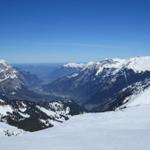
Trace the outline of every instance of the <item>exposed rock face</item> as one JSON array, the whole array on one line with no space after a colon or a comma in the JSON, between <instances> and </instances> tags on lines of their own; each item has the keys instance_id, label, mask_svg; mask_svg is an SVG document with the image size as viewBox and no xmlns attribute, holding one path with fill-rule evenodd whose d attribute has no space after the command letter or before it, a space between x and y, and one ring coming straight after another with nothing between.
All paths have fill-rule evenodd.
<instances>
[{"instance_id":1,"label":"exposed rock face","mask_svg":"<svg viewBox=\"0 0 150 150\"><path fill-rule=\"evenodd\" d=\"M13 100L9 101L0 100L0 118L1 122L5 122L9 124L17 127L24 130L29 131L35 131L43 129L50 127L52 127L57 123L61 123L70 118L70 116L75 115L82 113L82 110L74 103L70 101L60 102L62 101L46 102L38 102L38 103L26 101L17 101Z\"/></svg>"}]
</instances>

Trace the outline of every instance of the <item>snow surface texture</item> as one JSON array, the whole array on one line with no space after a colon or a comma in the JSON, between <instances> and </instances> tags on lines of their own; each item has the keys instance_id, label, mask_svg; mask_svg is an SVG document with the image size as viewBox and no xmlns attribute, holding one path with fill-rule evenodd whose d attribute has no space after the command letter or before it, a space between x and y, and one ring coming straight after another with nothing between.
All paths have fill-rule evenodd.
<instances>
[{"instance_id":1,"label":"snow surface texture","mask_svg":"<svg viewBox=\"0 0 150 150\"><path fill-rule=\"evenodd\" d=\"M116 58L112 59L107 59L97 62L90 62L86 64L79 64L73 63L69 63L63 66L66 66L64 67L80 68L85 69L93 67L96 67L97 68L97 72L96 75L97 75L103 71L103 69L115 69L114 73L116 73L120 70L124 68L131 69L136 72L140 73L146 71L150 71L150 56L144 56L142 57L135 57L127 59L120 59Z\"/></svg>"},{"instance_id":2,"label":"snow surface texture","mask_svg":"<svg viewBox=\"0 0 150 150\"><path fill-rule=\"evenodd\" d=\"M141 93L136 94L136 93L132 95L129 97L127 97L128 101L128 102L121 106L120 108L126 107L139 106L144 105L148 105L149 104L150 106L150 87L148 88L147 88L143 91L139 92ZM126 99L125 100L126 102Z\"/></svg>"},{"instance_id":3,"label":"snow surface texture","mask_svg":"<svg viewBox=\"0 0 150 150\"><path fill-rule=\"evenodd\" d=\"M5 123L0 122L0 139L1 137L12 136L16 136L21 135L25 133L26 132L22 130L15 127L9 125Z\"/></svg>"},{"instance_id":4,"label":"snow surface texture","mask_svg":"<svg viewBox=\"0 0 150 150\"><path fill-rule=\"evenodd\" d=\"M122 110L118 110L114 112L97 113L89 114L85 114L72 117L70 120L64 123L48 129L30 134L31 133L21 136L22 137L1 138L0 141L1 148L7 150L14 150L18 149L25 150L46 150L50 149L57 150L112 150L149 150L150 146L150 105L145 105L141 104L141 106L131 107ZM141 98L141 102L144 97L139 97Z\"/></svg>"}]
</instances>

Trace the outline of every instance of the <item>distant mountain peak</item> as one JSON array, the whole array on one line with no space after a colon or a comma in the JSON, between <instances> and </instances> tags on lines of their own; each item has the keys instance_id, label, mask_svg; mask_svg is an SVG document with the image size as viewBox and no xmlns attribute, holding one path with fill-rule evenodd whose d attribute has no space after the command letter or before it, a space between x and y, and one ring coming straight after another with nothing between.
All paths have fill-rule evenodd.
<instances>
[{"instance_id":1,"label":"distant mountain peak","mask_svg":"<svg viewBox=\"0 0 150 150\"><path fill-rule=\"evenodd\" d=\"M121 59L117 58L111 59L106 59L96 62L90 62L84 65L84 68L87 69L91 67L95 67L97 70L96 76L97 75L103 71L103 69L115 69L115 72L119 71L119 70L124 68L131 69L135 72L139 72L150 71L150 56L141 56L139 57L134 57L127 59Z\"/></svg>"},{"instance_id":2,"label":"distant mountain peak","mask_svg":"<svg viewBox=\"0 0 150 150\"><path fill-rule=\"evenodd\" d=\"M2 59L0 59L0 82L2 82L8 79L13 79L17 78L17 73L16 69L15 69L4 60Z\"/></svg>"},{"instance_id":3,"label":"distant mountain peak","mask_svg":"<svg viewBox=\"0 0 150 150\"><path fill-rule=\"evenodd\" d=\"M68 63L64 65L64 67L73 68L83 68L84 66L84 64L76 63Z\"/></svg>"},{"instance_id":4,"label":"distant mountain peak","mask_svg":"<svg viewBox=\"0 0 150 150\"><path fill-rule=\"evenodd\" d=\"M150 56L145 56L141 57L135 57L128 59L127 63L126 63L129 69L131 69L137 72L150 71Z\"/></svg>"},{"instance_id":5,"label":"distant mountain peak","mask_svg":"<svg viewBox=\"0 0 150 150\"><path fill-rule=\"evenodd\" d=\"M98 70L96 74L98 75L104 68L107 69L115 69L119 70L123 68L131 69L136 72L139 72L150 71L150 56L136 56L138 57L127 58L129 59L111 58L113 59L106 58L106 59L95 62L94 61L83 64L77 63L69 63L64 65L64 67L70 68L74 68L87 69L93 67L91 68L95 67Z\"/></svg>"},{"instance_id":6,"label":"distant mountain peak","mask_svg":"<svg viewBox=\"0 0 150 150\"><path fill-rule=\"evenodd\" d=\"M4 59L0 59L0 64L7 64L7 63Z\"/></svg>"}]
</instances>

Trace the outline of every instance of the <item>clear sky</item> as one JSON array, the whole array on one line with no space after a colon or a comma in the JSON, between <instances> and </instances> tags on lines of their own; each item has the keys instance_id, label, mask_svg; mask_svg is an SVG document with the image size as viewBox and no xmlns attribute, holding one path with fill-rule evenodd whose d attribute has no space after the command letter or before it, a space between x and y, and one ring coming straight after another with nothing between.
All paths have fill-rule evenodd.
<instances>
[{"instance_id":1,"label":"clear sky","mask_svg":"<svg viewBox=\"0 0 150 150\"><path fill-rule=\"evenodd\" d=\"M150 0L0 0L0 57L12 63L21 62L63 62L74 61L78 62L95 61L105 58L118 57L124 58L133 56L150 55Z\"/></svg>"}]
</instances>

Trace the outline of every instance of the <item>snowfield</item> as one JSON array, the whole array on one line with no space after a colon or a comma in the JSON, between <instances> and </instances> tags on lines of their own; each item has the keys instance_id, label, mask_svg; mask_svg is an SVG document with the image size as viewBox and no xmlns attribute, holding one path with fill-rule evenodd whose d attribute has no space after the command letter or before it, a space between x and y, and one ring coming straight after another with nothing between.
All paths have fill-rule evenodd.
<instances>
[{"instance_id":1,"label":"snowfield","mask_svg":"<svg viewBox=\"0 0 150 150\"><path fill-rule=\"evenodd\" d=\"M0 138L1 149L10 150L46 150L50 149L55 150L149 150L150 146L150 105L145 105L141 106L130 107L126 109L122 110L118 110L114 112L97 113L80 115L73 117L68 121L62 124L59 124L53 128L51 128L33 133L29 133L18 137Z\"/></svg>"},{"instance_id":2,"label":"snowfield","mask_svg":"<svg viewBox=\"0 0 150 150\"><path fill-rule=\"evenodd\" d=\"M5 123L0 122L0 140L3 136L3 138L9 136L16 136L21 135L26 133L28 133L24 131L15 127L9 125Z\"/></svg>"}]
</instances>

